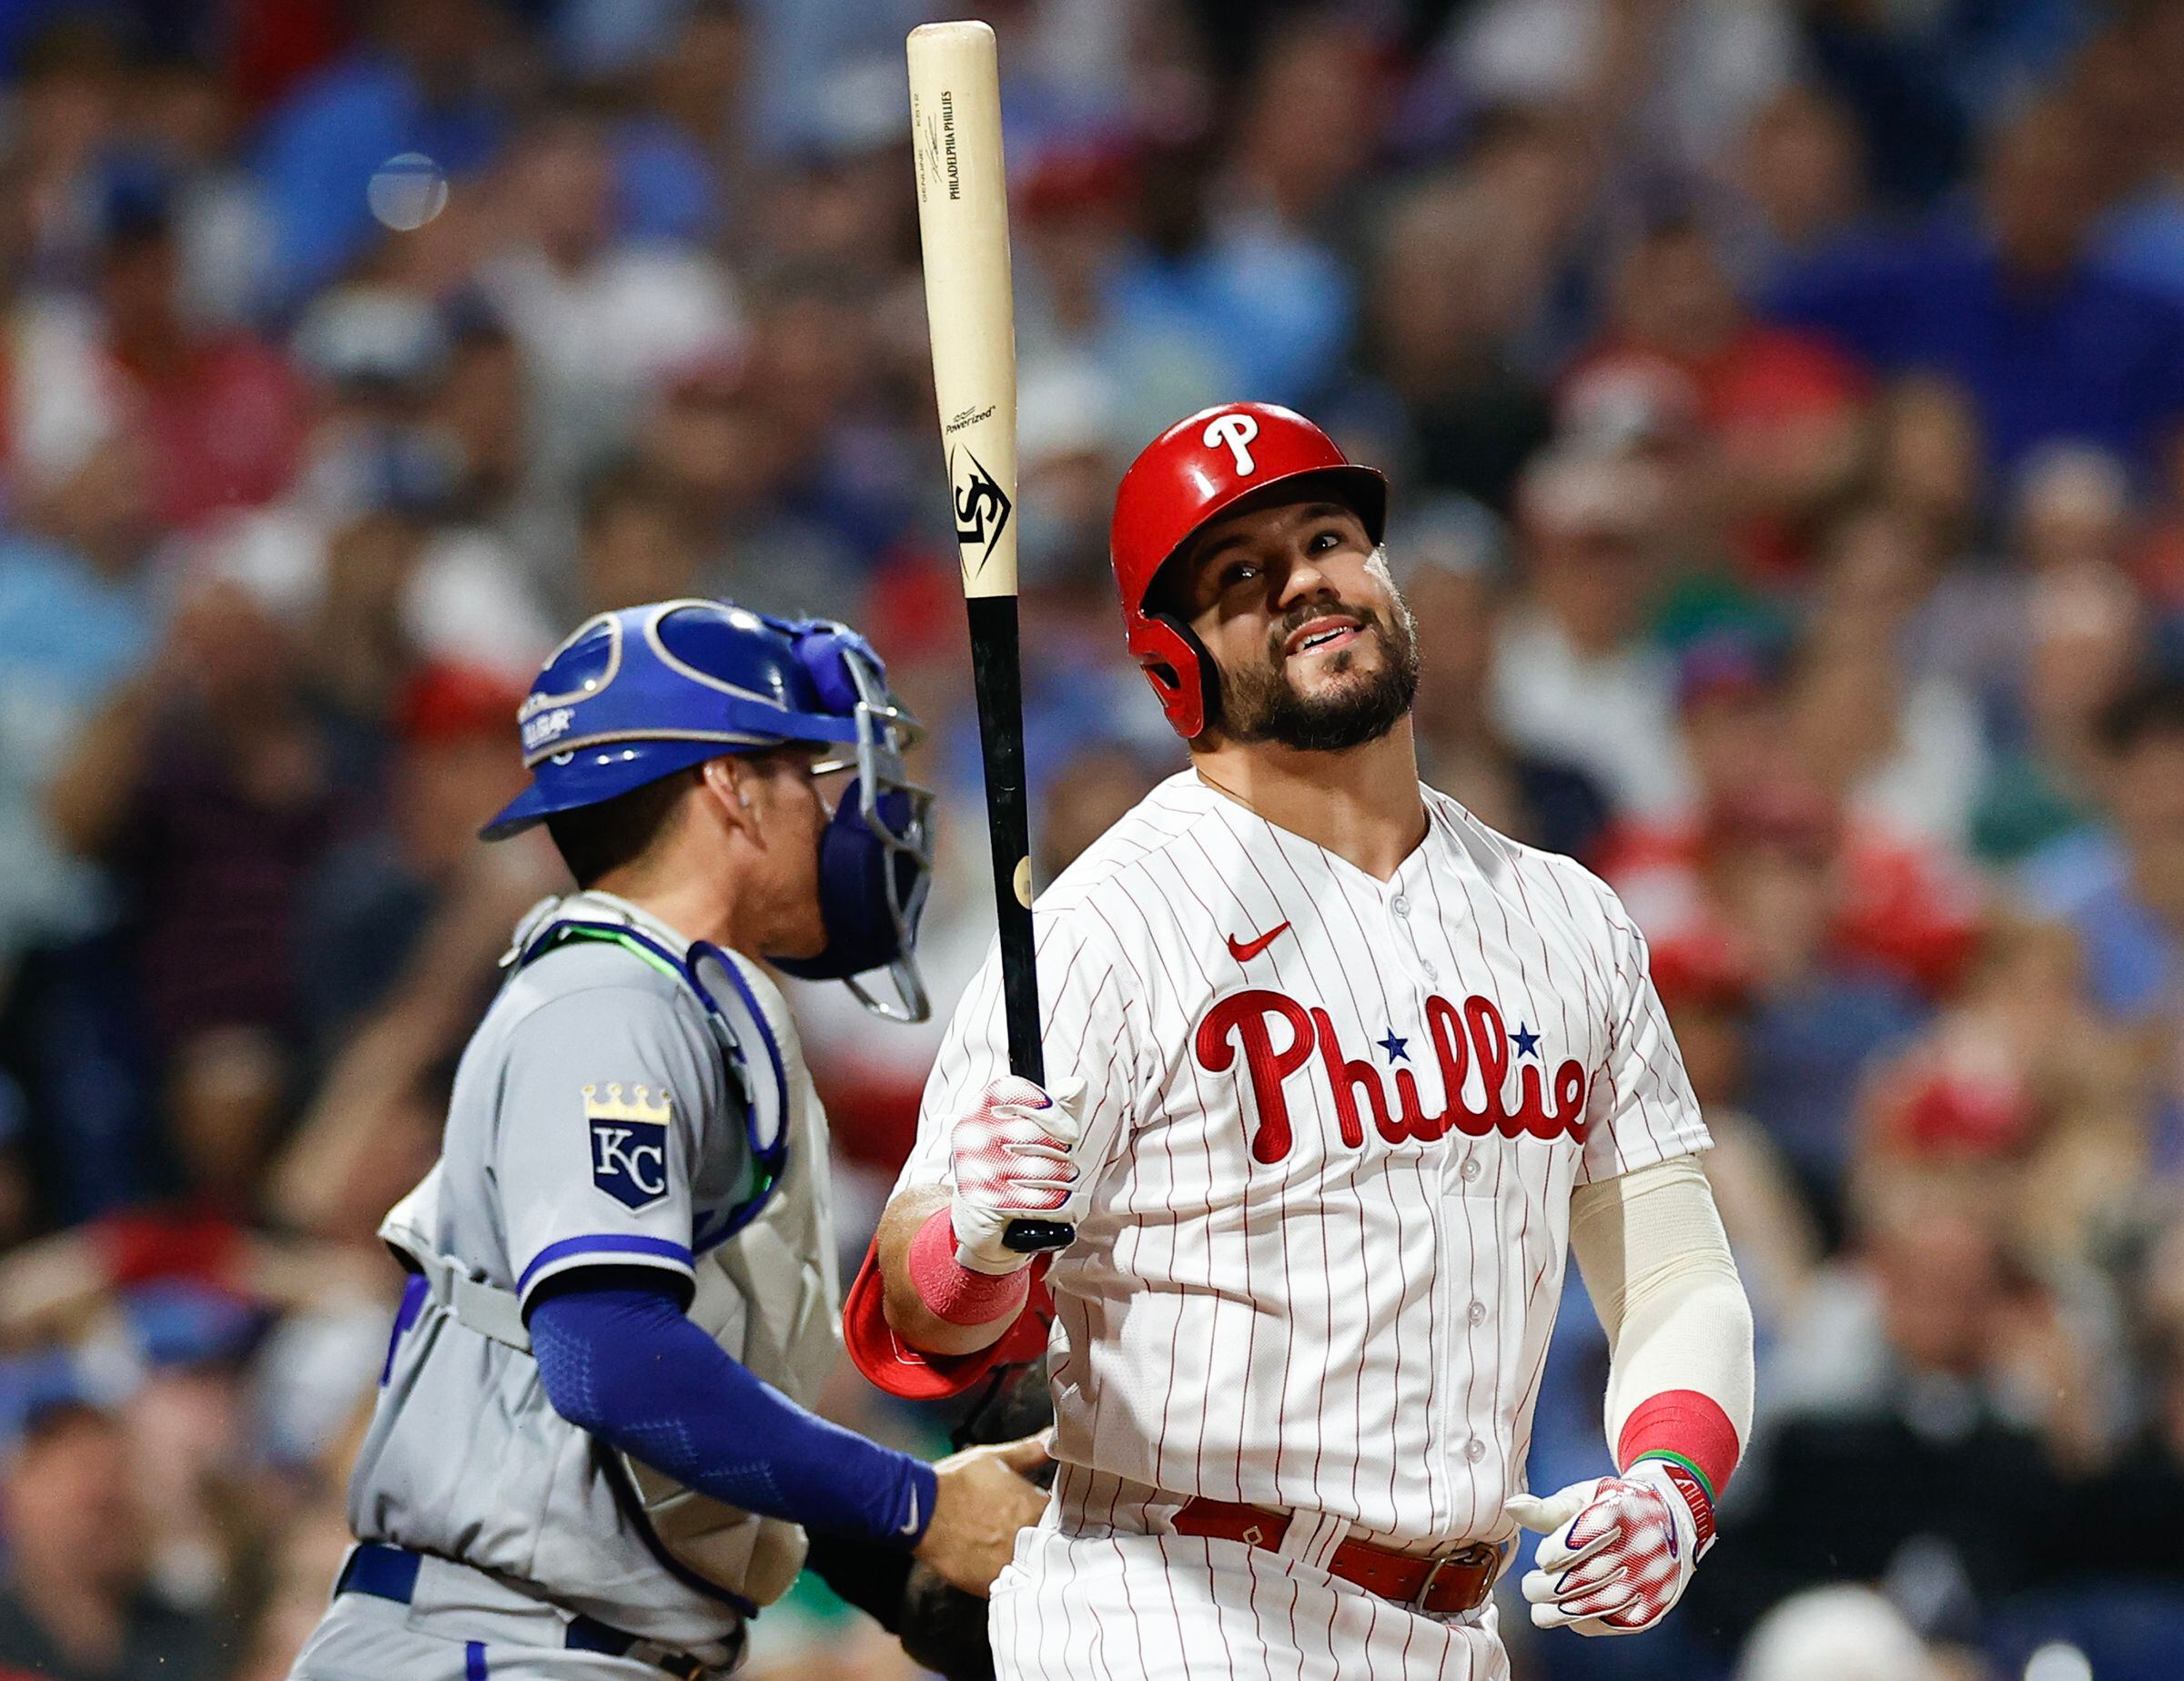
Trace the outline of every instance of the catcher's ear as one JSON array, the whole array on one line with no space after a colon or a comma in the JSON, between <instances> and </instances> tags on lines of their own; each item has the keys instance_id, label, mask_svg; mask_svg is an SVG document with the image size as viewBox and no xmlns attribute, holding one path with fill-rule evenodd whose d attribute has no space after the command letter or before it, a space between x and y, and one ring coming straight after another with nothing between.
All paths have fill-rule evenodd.
<instances>
[{"instance_id":1,"label":"catcher's ear","mask_svg":"<svg viewBox=\"0 0 2184 1681\"><path fill-rule=\"evenodd\" d=\"M748 773L741 762L730 755L706 761L700 768L701 785L725 807L733 807L731 821L747 827L753 804L745 782Z\"/></svg>"}]
</instances>

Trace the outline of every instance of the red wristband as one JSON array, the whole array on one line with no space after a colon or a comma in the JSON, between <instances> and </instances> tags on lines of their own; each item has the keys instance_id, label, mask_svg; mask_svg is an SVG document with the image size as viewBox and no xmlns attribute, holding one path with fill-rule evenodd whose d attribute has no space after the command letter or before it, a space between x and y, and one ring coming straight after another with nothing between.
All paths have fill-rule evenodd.
<instances>
[{"instance_id":1,"label":"red wristband","mask_svg":"<svg viewBox=\"0 0 2184 1681\"><path fill-rule=\"evenodd\" d=\"M1709 1500L1719 1498L1734 1469L1742 1449L1734 1426L1720 1405L1704 1393L1688 1389L1658 1392L1639 1404L1627 1418L1617 1444L1616 1463L1626 1469L1642 1457L1659 1457L1677 1462L1694 1473Z\"/></svg>"},{"instance_id":2,"label":"red wristband","mask_svg":"<svg viewBox=\"0 0 2184 1681\"><path fill-rule=\"evenodd\" d=\"M956 1239L949 1212L945 1207L931 1216L915 1234L907 1254L910 1277L921 1301L937 1317L952 1325L980 1326L1016 1314L1027 1300L1031 1280L1030 1264L1006 1274L992 1275L965 1267L956 1259Z\"/></svg>"}]
</instances>

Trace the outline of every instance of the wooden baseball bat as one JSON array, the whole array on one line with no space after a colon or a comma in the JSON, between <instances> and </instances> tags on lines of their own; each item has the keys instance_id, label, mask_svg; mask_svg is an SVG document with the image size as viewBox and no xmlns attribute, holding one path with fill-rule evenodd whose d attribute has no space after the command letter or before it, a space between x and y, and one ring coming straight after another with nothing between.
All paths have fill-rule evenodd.
<instances>
[{"instance_id":1,"label":"wooden baseball bat","mask_svg":"<svg viewBox=\"0 0 2184 1681\"><path fill-rule=\"evenodd\" d=\"M996 36L986 22L953 21L922 25L906 39L912 123L931 350L939 417L967 609L996 896L1009 1061L1016 1075L1045 1085L1031 907L1032 889L1022 718L1016 566L1016 398L1013 300ZM1017 1219L1005 1236L1008 1247L1026 1253L1067 1245L1075 1231L1065 1222Z\"/></svg>"}]
</instances>

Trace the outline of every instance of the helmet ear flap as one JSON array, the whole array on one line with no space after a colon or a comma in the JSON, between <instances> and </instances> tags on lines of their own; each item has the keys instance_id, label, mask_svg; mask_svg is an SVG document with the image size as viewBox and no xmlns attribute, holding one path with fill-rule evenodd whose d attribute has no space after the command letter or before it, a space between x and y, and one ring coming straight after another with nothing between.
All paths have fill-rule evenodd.
<instances>
[{"instance_id":1,"label":"helmet ear flap","mask_svg":"<svg viewBox=\"0 0 2184 1681\"><path fill-rule=\"evenodd\" d=\"M1138 614L1130 627L1127 645L1159 697L1168 721L1185 739L1196 738L1204 729L1215 671L1198 639L1180 622L1167 614Z\"/></svg>"}]
</instances>

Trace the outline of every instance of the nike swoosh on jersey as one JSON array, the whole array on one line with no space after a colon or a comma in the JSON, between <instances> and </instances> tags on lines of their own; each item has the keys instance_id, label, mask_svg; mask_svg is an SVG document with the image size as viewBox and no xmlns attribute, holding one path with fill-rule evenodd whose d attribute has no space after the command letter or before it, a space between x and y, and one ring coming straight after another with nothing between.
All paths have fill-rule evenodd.
<instances>
[{"instance_id":1,"label":"nike swoosh on jersey","mask_svg":"<svg viewBox=\"0 0 2184 1681\"><path fill-rule=\"evenodd\" d=\"M1263 952L1274 939L1290 927L1290 923L1287 919L1248 943L1240 942L1232 935L1227 937L1228 948L1234 958L1240 963L1246 962Z\"/></svg>"}]
</instances>

